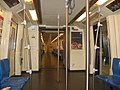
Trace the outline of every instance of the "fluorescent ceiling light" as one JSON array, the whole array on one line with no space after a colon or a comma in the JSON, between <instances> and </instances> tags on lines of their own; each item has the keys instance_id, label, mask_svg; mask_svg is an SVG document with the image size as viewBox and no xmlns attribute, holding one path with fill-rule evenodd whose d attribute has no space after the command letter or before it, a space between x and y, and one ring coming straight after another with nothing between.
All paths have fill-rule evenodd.
<instances>
[{"instance_id":1,"label":"fluorescent ceiling light","mask_svg":"<svg viewBox=\"0 0 120 90\"><path fill-rule=\"evenodd\" d=\"M24 0L25 2L29 2L27 3L34 1L32 0Z\"/></svg>"},{"instance_id":2,"label":"fluorescent ceiling light","mask_svg":"<svg viewBox=\"0 0 120 90\"><path fill-rule=\"evenodd\" d=\"M63 33L60 34L60 35L54 38L51 42L52 43L57 40L57 39L63 35Z\"/></svg>"},{"instance_id":3,"label":"fluorescent ceiling light","mask_svg":"<svg viewBox=\"0 0 120 90\"><path fill-rule=\"evenodd\" d=\"M80 22L82 20L86 17L86 12L84 12L76 21L76 22ZM91 12L88 13L91 14Z\"/></svg>"},{"instance_id":4,"label":"fluorescent ceiling light","mask_svg":"<svg viewBox=\"0 0 120 90\"><path fill-rule=\"evenodd\" d=\"M64 33L60 33L60 36L64 35L62 34Z\"/></svg>"},{"instance_id":5,"label":"fluorescent ceiling light","mask_svg":"<svg viewBox=\"0 0 120 90\"><path fill-rule=\"evenodd\" d=\"M1 10L0 12L0 16L3 16L3 12Z\"/></svg>"},{"instance_id":6,"label":"fluorescent ceiling light","mask_svg":"<svg viewBox=\"0 0 120 90\"><path fill-rule=\"evenodd\" d=\"M41 39L43 44L45 45L45 41L44 43L42 32L41 35Z\"/></svg>"},{"instance_id":7,"label":"fluorescent ceiling light","mask_svg":"<svg viewBox=\"0 0 120 90\"><path fill-rule=\"evenodd\" d=\"M38 20L37 15L35 10L29 10L29 12L33 20L36 21Z\"/></svg>"},{"instance_id":8,"label":"fluorescent ceiling light","mask_svg":"<svg viewBox=\"0 0 120 90\"><path fill-rule=\"evenodd\" d=\"M109 0L99 0L95 3L98 5L101 5L108 1Z\"/></svg>"}]
</instances>

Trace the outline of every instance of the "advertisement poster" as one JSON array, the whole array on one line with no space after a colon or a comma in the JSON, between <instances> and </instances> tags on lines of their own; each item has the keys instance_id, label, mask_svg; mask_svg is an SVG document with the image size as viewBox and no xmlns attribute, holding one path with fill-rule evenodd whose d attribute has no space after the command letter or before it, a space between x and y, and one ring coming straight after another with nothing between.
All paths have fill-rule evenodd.
<instances>
[{"instance_id":1,"label":"advertisement poster","mask_svg":"<svg viewBox=\"0 0 120 90\"><path fill-rule=\"evenodd\" d=\"M72 32L71 35L71 48L77 50L78 49L82 49L82 45L83 47L82 42L82 32Z\"/></svg>"}]
</instances>

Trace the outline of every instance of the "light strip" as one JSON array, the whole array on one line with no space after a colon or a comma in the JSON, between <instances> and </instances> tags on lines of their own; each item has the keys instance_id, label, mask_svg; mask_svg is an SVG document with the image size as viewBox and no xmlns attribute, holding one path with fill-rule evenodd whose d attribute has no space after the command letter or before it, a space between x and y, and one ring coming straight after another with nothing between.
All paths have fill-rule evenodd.
<instances>
[{"instance_id":1,"label":"light strip","mask_svg":"<svg viewBox=\"0 0 120 90\"><path fill-rule=\"evenodd\" d=\"M86 17L86 12L84 12L76 21L76 22L80 22L82 20ZM91 14L91 12L88 13Z\"/></svg>"},{"instance_id":2,"label":"light strip","mask_svg":"<svg viewBox=\"0 0 120 90\"><path fill-rule=\"evenodd\" d=\"M60 38L63 34L62 32L60 35L54 38L51 42L52 43L58 39L59 36Z\"/></svg>"},{"instance_id":3,"label":"light strip","mask_svg":"<svg viewBox=\"0 0 120 90\"><path fill-rule=\"evenodd\" d=\"M3 12L1 10L0 12L0 16L3 16Z\"/></svg>"},{"instance_id":4,"label":"light strip","mask_svg":"<svg viewBox=\"0 0 120 90\"><path fill-rule=\"evenodd\" d=\"M98 5L101 5L108 1L109 0L99 0L95 3Z\"/></svg>"},{"instance_id":5,"label":"light strip","mask_svg":"<svg viewBox=\"0 0 120 90\"><path fill-rule=\"evenodd\" d=\"M29 12L33 20L36 21L38 20L37 15L35 10L29 10Z\"/></svg>"},{"instance_id":6,"label":"light strip","mask_svg":"<svg viewBox=\"0 0 120 90\"><path fill-rule=\"evenodd\" d=\"M30 2L33 2L33 0L23 0L28 3Z\"/></svg>"},{"instance_id":7,"label":"light strip","mask_svg":"<svg viewBox=\"0 0 120 90\"><path fill-rule=\"evenodd\" d=\"M45 41L44 43L42 32L41 35L41 39L43 44L45 45Z\"/></svg>"}]
</instances>

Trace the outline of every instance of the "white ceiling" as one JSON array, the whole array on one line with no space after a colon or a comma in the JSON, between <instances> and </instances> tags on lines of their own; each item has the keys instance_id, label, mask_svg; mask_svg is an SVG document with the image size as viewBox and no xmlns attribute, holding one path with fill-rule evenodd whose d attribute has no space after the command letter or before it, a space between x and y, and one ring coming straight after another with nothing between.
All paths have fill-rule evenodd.
<instances>
[{"instance_id":1,"label":"white ceiling","mask_svg":"<svg viewBox=\"0 0 120 90\"><path fill-rule=\"evenodd\" d=\"M59 13L60 19L60 25L65 25L65 1L67 0L40 0L41 4L42 23L44 25L51 25L56 26L58 21L57 18L57 17ZM87 0L75 0L75 8L73 10L71 15L69 15L69 22L85 7L85 1ZM112 12L105 7L107 4L115 0L108 0L108 2L107 2L103 5L101 7L101 11L102 17L107 17L105 16L109 15L114 13ZM95 7L94 9L90 9L94 12L92 13L97 12L97 9L99 8ZM90 1L92 0L88 0ZM96 20L98 20L97 18Z\"/></svg>"},{"instance_id":2,"label":"white ceiling","mask_svg":"<svg viewBox=\"0 0 120 90\"><path fill-rule=\"evenodd\" d=\"M60 25L65 25L65 1L67 0L40 0L41 4L42 24L45 25L57 26L57 17L59 13L60 19ZM87 0L75 0L75 9L74 7L73 11L71 15L69 15L69 22L82 10L85 5L85 1ZM17 19L20 18L18 14L15 13L20 10L24 8L23 7L22 3L24 3L24 0L19 0L23 2L17 5L12 8L10 8L2 1L4 0L0 0L0 5L7 9L8 10L12 11L14 14L15 15L16 15ZM106 5L105 6L101 6L101 11L102 17L104 17L111 14L115 14L109 10L105 7ZM28 16L29 16L31 21L29 22L32 22L33 24L33 22L30 15L29 14L28 9L34 8L33 7L33 5L27 5L27 11L26 9ZM96 6L95 7L94 6L92 10L93 12L91 13L97 12L98 8ZM43 33L43 37L45 38L45 37L49 37L50 35L50 33ZM93 23L96 22L96 21L98 17L99 16L94 17L95 19L94 21L92 18L91 20ZM56 35L58 34L52 34L52 40ZM80 24L81 23L78 23L80 27L82 26L86 27L85 26ZM45 39L45 43L49 42L47 40L48 38ZM108 0L108 2L113 1L115 0ZM120 10L118 11L116 12L120 12ZM106 4L108 4L107 2Z\"/></svg>"},{"instance_id":3,"label":"white ceiling","mask_svg":"<svg viewBox=\"0 0 120 90\"><path fill-rule=\"evenodd\" d=\"M67 0L40 0L41 4L41 8L42 20L42 24L45 25L57 26L57 21L58 23L57 17L59 13L60 19L60 25L65 25L65 1ZM74 7L73 11L71 15L69 15L69 22L82 10L85 5L85 1L87 0L75 0L75 9ZM5 4L3 0L0 0L0 5L4 7L7 10L9 10L13 12L13 13L16 17L16 19L20 18L21 17L17 14L16 13L16 12L21 10L22 8L23 10L23 5L22 5L24 2L24 0L19 0L23 3L21 3L17 5L12 8L10 8ZM115 14L109 10L104 6L102 6L101 9L101 13L103 17L108 16L106 15ZM30 20L29 21L33 24L34 22L32 20L30 15L29 14L28 10L32 8L34 8L32 3L32 5L27 4L27 9L26 11ZM94 11L91 13L97 12L97 7L94 7L92 11ZM115 1L113 0L108 0L108 4L111 1ZM119 12L119 11L120 10L116 11Z\"/></svg>"},{"instance_id":4,"label":"white ceiling","mask_svg":"<svg viewBox=\"0 0 120 90\"><path fill-rule=\"evenodd\" d=\"M59 13L60 19L60 24L65 24L65 6L64 2L65 4L65 0L41 0L41 5L42 9L41 7L42 11L41 9L42 13L42 24L49 25L57 25L57 17Z\"/></svg>"},{"instance_id":5,"label":"white ceiling","mask_svg":"<svg viewBox=\"0 0 120 90\"><path fill-rule=\"evenodd\" d=\"M41 0L41 4L42 18L42 24L45 25L57 25L58 20L57 19L58 13L60 17L60 25L65 25L65 0ZM77 13L81 11L81 10L85 5L85 0L75 0L75 4L76 4L74 9L72 15L69 16L69 22L73 17L74 19L74 17Z\"/></svg>"},{"instance_id":6,"label":"white ceiling","mask_svg":"<svg viewBox=\"0 0 120 90\"><path fill-rule=\"evenodd\" d=\"M70 21L83 9L85 5L85 1L87 0L75 0L75 9L74 7L73 11L71 15L69 15L69 21Z\"/></svg>"}]
</instances>

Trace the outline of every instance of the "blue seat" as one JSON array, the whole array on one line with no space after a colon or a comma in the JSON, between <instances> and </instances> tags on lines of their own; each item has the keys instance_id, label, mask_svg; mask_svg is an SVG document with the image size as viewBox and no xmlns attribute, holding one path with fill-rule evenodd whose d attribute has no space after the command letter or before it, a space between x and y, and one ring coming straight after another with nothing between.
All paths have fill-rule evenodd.
<instances>
[{"instance_id":1,"label":"blue seat","mask_svg":"<svg viewBox=\"0 0 120 90\"><path fill-rule=\"evenodd\" d=\"M96 78L103 81L104 83L108 84L108 80L110 77L111 76L100 75L96 75Z\"/></svg>"},{"instance_id":2,"label":"blue seat","mask_svg":"<svg viewBox=\"0 0 120 90\"><path fill-rule=\"evenodd\" d=\"M109 76L101 75L97 75L96 78L103 81L105 83L115 88L119 88L120 90L120 58L113 58L112 69L113 75Z\"/></svg>"},{"instance_id":3,"label":"blue seat","mask_svg":"<svg viewBox=\"0 0 120 90\"><path fill-rule=\"evenodd\" d=\"M9 77L10 68L9 61L8 59L2 59L4 60L0 60L0 88L8 87L12 87L11 88L10 90L21 90L25 84L29 79L29 77L13 77L15 76Z\"/></svg>"}]
</instances>

